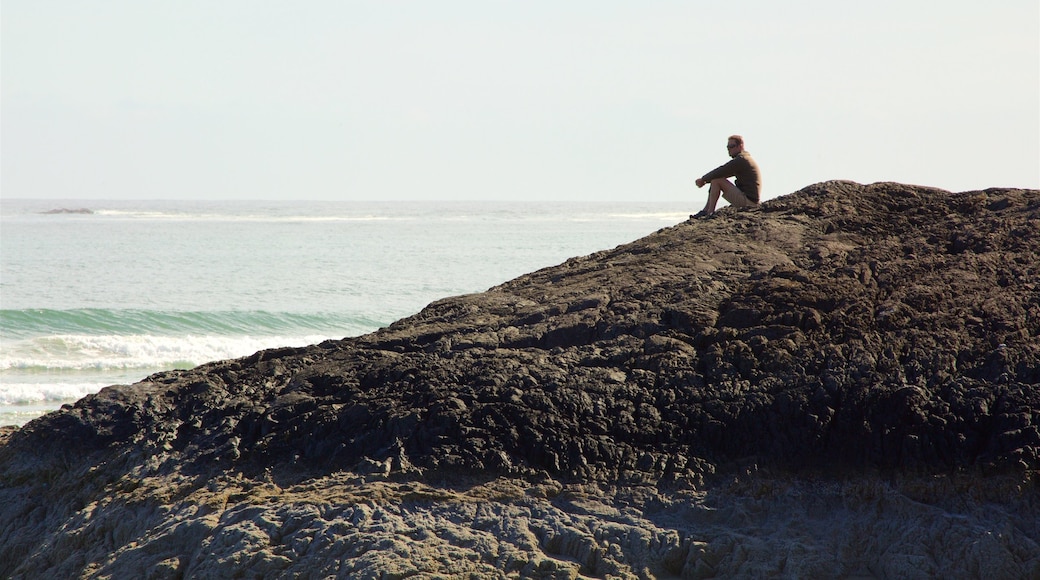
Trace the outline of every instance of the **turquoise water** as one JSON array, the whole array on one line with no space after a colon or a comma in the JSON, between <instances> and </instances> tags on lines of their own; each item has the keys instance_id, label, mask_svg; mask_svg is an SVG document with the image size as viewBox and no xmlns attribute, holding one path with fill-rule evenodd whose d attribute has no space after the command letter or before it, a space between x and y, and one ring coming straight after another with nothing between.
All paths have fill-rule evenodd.
<instances>
[{"instance_id":1,"label":"turquoise water","mask_svg":"<svg viewBox=\"0 0 1040 580\"><path fill-rule=\"evenodd\" d=\"M0 205L0 425L20 424L108 385L133 383L157 371L192 367L209 361L246 356L266 347L298 346L367 333L414 313L435 299L483 290L530 271L625 243L687 218L688 204L605 204L287 202L35 201L1 200ZM85 208L93 213L45 213L53 210Z\"/></svg>"}]
</instances>

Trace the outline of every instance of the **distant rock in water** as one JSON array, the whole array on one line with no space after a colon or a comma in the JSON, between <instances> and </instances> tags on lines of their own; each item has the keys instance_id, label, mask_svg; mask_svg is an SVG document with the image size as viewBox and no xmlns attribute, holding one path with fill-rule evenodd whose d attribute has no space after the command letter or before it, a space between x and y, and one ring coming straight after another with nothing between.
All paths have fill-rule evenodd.
<instances>
[{"instance_id":1,"label":"distant rock in water","mask_svg":"<svg viewBox=\"0 0 1040 580\"><path fill-rule=\"evenodd\" d=\"M751 210L726 209L707 219L682 223L633 242L519 277L482 293L439 300L417 314L369 335L156 374L135 385L110 387L0 437L0 577L402 577L406 576L555 578L756 577L1039 577L1040 560L1040 190L996 189L958 193L901 184L834 181L811 186Z\"/></svg>"},{"instance_id":2,"label":"distant rock in water","mask_svg":"<svg viewBox=\"0 0 1040 580\"><path fill-rule=\"evenodd\" d=\"M66 208L56 208L58 209L53 209L42 212L41 213L45 215L62 214L93 214L94 212L87 208L78 208L74 209Z\"/></svg>"}]
</instances>

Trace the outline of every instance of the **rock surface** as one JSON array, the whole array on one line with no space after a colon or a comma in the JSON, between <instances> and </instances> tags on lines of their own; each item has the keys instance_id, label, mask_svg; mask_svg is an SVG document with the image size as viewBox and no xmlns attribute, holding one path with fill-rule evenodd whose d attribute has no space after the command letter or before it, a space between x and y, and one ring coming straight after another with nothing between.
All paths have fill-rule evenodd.
<instances>
[{"instance_id":1,"label":"rock surface","mask_svg":"<svg viewBox=\"0 0 1040 580\"><path fill-rule=\"evenodd\" d=\"M0 577L214 578L601 577L1040 577L1040 191L1003 189L957 193L892 183L864 185L841 181L818 184L746 211L729 210L667 228L635 242L538 271L478 294L448 298L373 334L301 348L287 348L152 376L135 385L111 387L0 437Z\"/></svg>"},{"instance_id":2,"label":"rock surface","mask_svg":"<svg viewBox=\"0 0 1040 580\"><path fill-rule=\"evenodd\" d=\"M87 208L57 208L41 212L41 213L46 215L65 214L93 214L94 212Z\"/></svg>"}]
</instances>

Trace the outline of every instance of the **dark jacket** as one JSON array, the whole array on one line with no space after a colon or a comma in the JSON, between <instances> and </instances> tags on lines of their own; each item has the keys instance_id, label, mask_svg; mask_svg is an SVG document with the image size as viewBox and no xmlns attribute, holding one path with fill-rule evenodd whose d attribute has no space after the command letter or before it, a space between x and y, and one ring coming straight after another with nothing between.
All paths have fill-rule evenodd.
<instances>
[{"instance_id":1,"label":"dark jacket","mask_svg":"<svg viewBox=\"0 0 1040 580\"><path fill-rule=\"evenodd\" d=\"M736 177L735 184L747 197L750 201L758 203L761 186L761 176L758 166L747 151L743 151L723 165L705 174L701 179L707 182L719 178Z\"/></svg>"}]
</instances>

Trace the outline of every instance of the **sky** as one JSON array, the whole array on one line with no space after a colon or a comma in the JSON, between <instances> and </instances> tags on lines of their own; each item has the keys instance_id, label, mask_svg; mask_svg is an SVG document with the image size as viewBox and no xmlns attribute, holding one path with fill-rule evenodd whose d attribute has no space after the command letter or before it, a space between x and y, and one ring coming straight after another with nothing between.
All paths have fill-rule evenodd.
<instances>
[{"instance_id":1,"label":"sky","mask_svg":"<svg viewBox=\"0 0 1040 580\"><path fill-rule=\"evenodd\" d=\"M728 160L724 146L729 134L740 134L762 170L765 200L826 180L895 181L962 191L992 187L1040 188L1040 3L1035 0L706 1L530 0L285 0L3 0L0 15L0 198L101 199L184 199L654 201L704 203L693 180Z\"/></svg>"}]
</instances>

